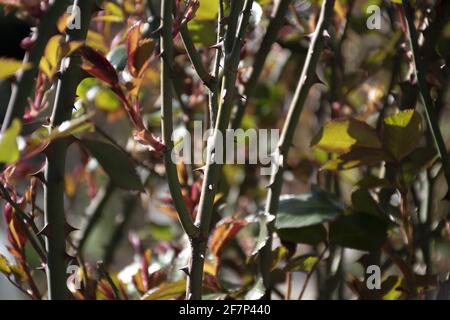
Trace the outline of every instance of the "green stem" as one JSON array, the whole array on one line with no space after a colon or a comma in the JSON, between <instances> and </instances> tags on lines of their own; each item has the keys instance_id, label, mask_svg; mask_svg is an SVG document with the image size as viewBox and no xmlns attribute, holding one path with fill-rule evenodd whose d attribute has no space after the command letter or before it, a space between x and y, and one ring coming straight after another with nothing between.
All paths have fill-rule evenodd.
<instances>
[{"instance_id":1,"label":"green stem","mask_svg":"<svg viewBox=\"0 0 450 320\"><path fill-rule=\"evenodd\" d=\"M232 128L238 128L241 122L248 104L255 91L257 83L263 69L266 60L277 38L279 31L284 24L287 11L292 0L281 0L275 10L275 14L270 22L259 49L252 67L252 72L249 79L246 84L244 93L245 99L241 100L238 104L236 112L232 121Z\"/></svg>"},{"instance_id":2,"label":"green stem","mask_svg":"<svg viewBox=\"0 0 450 320\"><path fill-rule=\"evenodd\" d=\"M66 154L68 143L67 139L59 139L51 143L46 150L47 160L45 172L46 183L44 190L44 220L47 227L46 247L48 254L48 262L46 267L48 290L48 298L60 300L69 298L69 293L66 286L66 241L65 226L64 203L64 179ZM61 75L57 85L56 94L51 121L51 126L55 127L70 119L75 98L76 87L80 80L81 74L80 66L81 58L76 56L68 57L68 68L64 67L65 63L63 63L60 71ZM81 29L68 30L67 34L66 41L84 40L86 37L95 0L85 0L79 3L81 14ZM78 0L74 0L74 5L78 5ZM55 1L55 5L64 1Z\"/></svg>"},{"instance_id":3,"label":"green stem","mask_svg":"<svg viewBox=\"0 0 450 320\"><path fill-rule=\"evenodd\" d=\"M217 45L214 61L212 75L216 81L215 81L213 86L210 90L208 103L209 107L210 127L213 128L215 127L215 120L216 122L219 100L219 93L220 89L219 85L220 65L223 54L222 43L225 34L224 11L224 7L223 0L217 0L219 8L218 12L217 25L217 37L216 41L218 46Z\"/></svg>"},{"instance_id":4,"label":"green stem","mask_svg":"<svg viewBox=\"0 0 450 320\"><path fill-rule=\"evenodd\" d=\"M190 34L186 22L180 26L180 35L190 60L193 66L199 77L207 87L211 90L213 89L215 80L208 72L203 63L201 57L199 53L196 49Z\"/></svg>"},{"instance_id":5,"label":"green stem","mask_svg":"<svg viewBox=\"0 0 450 320\"><path fill-rule=\"evenodd\" d=\"M402 0L404 14L407 24L409 36L409 40L412 53L415 73L417 81L422 102L425 108L425 112L427 123L432 135L442 162L445 178L450 189L450 161L445 143L441 131L440 131L438 118L434 104L426 78L426 68L424 67L424 63L420 56L418 41L418 38L414 23L414 16L408 0Z\"/></svg>"},{"instance_id":6,"label":"green stem","mask_svg":"<svg viewBox=\"0 0 450 320\"><path fill-rule=\"evenodd\" d=\"M189 265L189 271L187 297L188 299L197 300L201 299L202 290L203 268L208 237L211 226L214 199L221 170L221 165L214 161L214 147L223 142L218 139L225 137L225 131L228 126L232 107L235 100L236 90L235 85L237 74L237 69L240 58L240 52L250 16L253 0L246 0L239 25L239 27L233 24L238 22L242 6L242 1L234 0L232 4L228 28L225 41L225 52L224 75L222 82L222 91L224 95L219 106L218 116L213 134L207 145L207 155L204 178L197 216L196 223L200 229L200 236L191 240L191 257ZM234 30L238 30L237 34Z\"/></svg>"},{"instance_id":7,"label":"green stem","mask_svg":"<svg viewBox=\"0 0 450 320\"><path fill-rule=\"evenodd\" d=\"M164 154L164 161L169 188L181 225L188 236L191 238L198 236L198 229L194 224L189 214L181 192L176 166L171 157L173 146L172 136L173 128L172 97L172 81L171 77L172 71L171 63L173 62L173 49L172 26L172 14L174 6L174 0L163 0L161 7L162 24L161 31L161 92L162 98L161 113L162 119L161 124L163 135L163 141L167 148Z\"/></svg>"},{"instance_id":8,"label":"green stem","mask_svg":"<svg viewBox=\"0 0 450 320\"><path fill-rule=\"evenodd\" d=\"M324 0L315 31L310 45L299 81L292 101L289 110L286 121L282 130L279 145L279 153L283 162L287 159L288 153L292 143L293 136L310 89L314 83L316 69L321 53L323 46L324 33L327 29L332 19L333 11L335 0ZM268 191L265 212L266 215L272 215L276 216L283 182L284 167L282 163L278 165L278 170L272 174L271 181L271 185ZM269 232L269 237L261 252L260 266L264 284L269 294L271 286L270 272L272 257L272 234L274 227L273 222L268 224ZM270 299L270 296L265 297Z\"/></svg>"},{"instance_id":9,"label":"green stem","mask_svg":"<svg viewBox=\"0 0 450 320\"><path fill-rule=\"evenodd\" d=\"M66 10L71 1L68 0L58 0L53 2L49 7L40 21L37 31L37 37L32 46L31 52L27 52L23 60L24 63L29 63L33 66L27 70L21 72L18 76L17 83L13 86L11 95L2 127L2 132L8 129L14 119L22 119L25 109L28 104L27 99L30 95L35 84L35 79L38 73L40 60L44 52L49 39L56 31L57 22L60 17Z\"/></svg>"}]
</instances>

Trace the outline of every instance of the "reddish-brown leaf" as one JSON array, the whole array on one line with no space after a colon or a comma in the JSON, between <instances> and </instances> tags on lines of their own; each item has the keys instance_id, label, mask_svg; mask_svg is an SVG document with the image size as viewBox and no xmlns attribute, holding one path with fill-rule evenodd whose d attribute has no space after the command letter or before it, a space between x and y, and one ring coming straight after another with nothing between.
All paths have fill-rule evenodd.
<instances>
[{"instance_id":1,"label":"reddish-brown leaf","mask_svg":"<svg viewBox=\"0 0 450 320\"><path fill-rule=\"evenodd\" d=\"M153 39L141 39L140 28L140 24L136 24L138 25L133 26L128 33L126 43L127 47L128 65L128 69L133 76L139 78L142 74L149 62L149 58L153 51L155 45Z\"/></svg>"},{"instance_id":2,"label":"reddish-brown leaf","mask_svg":"<svg viewBox=\"0 0 450 320\"><path fill-rule=\"evenodd\" d=\"M102 54L88 46L84 46L81 48L81 52L83 60L82 68L93 76L103 81L112 87L119 87L119 81L117 73L113 66L110 63Z\"/></svg>"},{"instance_id":3,"label":"reddish-brown leaf","mask_svg":"<svg viewBox=\"0 0 450 320\"><path fill-rule=\"evenodd\" d=\"M211 239L210 245L212 253L216 256L219 256L222 250L229 241L245 226L248 222L244 220L233 220L232 218L228 217L219 222L217 225Z\"/></svg>"}]
</instances>

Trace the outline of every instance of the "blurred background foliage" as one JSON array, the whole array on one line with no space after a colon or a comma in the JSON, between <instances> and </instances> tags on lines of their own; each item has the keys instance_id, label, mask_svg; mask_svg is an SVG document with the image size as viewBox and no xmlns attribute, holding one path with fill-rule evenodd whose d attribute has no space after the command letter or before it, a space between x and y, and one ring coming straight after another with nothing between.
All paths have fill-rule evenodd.
<instances>
[{"instance_id":1,"label":"blurred background foliage","mask_svg":"<svg viewBox=\"0 0 450 320\"><path fill-rule=\"evenodd\" d=\"M273 299L387 299L448 297L450 238L449 209L446 184L439 159L426 124L413 69L405 22L399 1L367 0L337 0L317 70L317 83L309 92L287 161L280 207L275 223L277 234L273 249L272 275L274 283ZM61 51L61 32L50 39L41 62L39 75L22 123L2 134L0 157L12 170L5 170L1 179L13 199L42 228L42 172L44 143L56 138L75 136L77 140L68 150L64 181L67 224L79 230L68 233L68 253L83 279L82 290L71 290L78 299L170 299L183 297L189 244L179 225L168 190L162 158L135 140L123 99L101 77L85 72L76 89L77 97L71 122L49 134L44 129L51 113L61 57L77 50L82 43L73 43ZM215 201L213 223L205 269L204 298L260 299L264 290L258 270L258 253L267 223L259 214L264 206L269 177L260 175L261 165L230 165L225 165ZM158 37L160 0L99 1L85 43L106 57L117 73L124 91L138 101L143 122L150 131L160 136L160 70ZM316 23L321 1L293 0L252 95L242 120L242 128L282 128ZM445 141L450 139L449 110L450 7L447 0L412 1L426 73ZM174 100L174 131L192 130L195 120L208 124L208 91L192 67L180 37L176 33L173 74ZM9 213L19 211L3 201L0 269L11 281L26 289L31 276L40 292L45 293L45 274L37 268L42 264L31 243L12 234ZM39 1L0 1L0 57L18 60L24 58L23 40L39 20ZM237 87L242 94L277 0L255 1L239 64ZM218 1L202 0L195 16L187 25L203 63L211 70L215 53ZM177 165L185 203L192 217L196 215L203 174L192 165ZM14 77L5 77L0 82L0 118L4 118ZM368 290L366 267L375 264L382 269L381 290ZM381 30L371 30L366 27L371 4L381 7ZM132 59L127 48L132 28L139 22L139 51ZM25 297L2 277L0 284L0 298ZM24 255L15 254L10 241L24 245ZM187 4L178 1L179 11ZM141 72L137 77L132 68Z\"/></svg>"}]
</instances>

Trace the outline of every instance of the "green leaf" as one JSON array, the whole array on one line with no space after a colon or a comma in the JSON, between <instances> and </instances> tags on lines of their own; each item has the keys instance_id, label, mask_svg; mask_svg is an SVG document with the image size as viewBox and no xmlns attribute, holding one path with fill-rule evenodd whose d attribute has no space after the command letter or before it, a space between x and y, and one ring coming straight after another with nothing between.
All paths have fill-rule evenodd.
<instances>
[{"instance_id":1,"label":"green leaf","mask_svg":"<svg viewBox=\"0 0 450 320\"><path fill-rule=\"evenodd\" d=\"M305 244L314 245L318 244L327 240L327 231L322 224L317 224L315 225L298 228L292 228L278 229L277 233L282 240L291 242L296 243L301 243Z\"/></svg>"},{"instance_id":2,"label":"green leaf","mask_svg":"<svg viewBox=\"0 0 450 320\"><path fill-rule=\"evenodd\" d=\"M76 92L77 97L83 100L87 100L87 94L89 90L100 85L100 81L95 78L91 77L86 77L88 78L85 78L79 83L77 87Z\"/></svg>"},{"instance_id":3,"label":"green leaf","mask_svg":"<svg viewBox=\"0 0 450 320\"><path fill-rule=\"evenodd\" d=\"M327 240L327 232L322 223L333 220L344 211L344 207L335 196L313 186L312 192L300 195L286 195L281 197L277 216L275 222L275 227L280 238L284 240L299 243L316 244Z\"/></svg>"},{"instance_id":4,"label":"green leaf","mask_svg":"<svg viewBox=\"0 0 450 320\"><path fill-rule=\"evenodd\" d=\"M331 224L330 228L329 237L330 243L350 248L366 251L372 251L380 247L384 242L386 238L387 227L385 222L378 218L370 214L360 213L353 213L353 214L341 216L335 222Z\"/></svg>"},{"instance_id":5,"label":"green leaf","mask_svg":"<svg viewBox=\"0 0 450 320\"><path fill-rule=\"evenodd\" d=\"M345 153L349 152L353 148L357 147L377 149L381 149L382 145L376 133L375 129L364 122L351 118L344 119L339 119L328 122L312 140L311 145L319 148L328 152Z\"/></svg>"},{"instance_id":6,"label":"green leaf","mask_svg":"<svg viewBox=\"0 0 450 320\"><path fill-rule=\"evenodd\" d=\"M11 272L11 270L9 266L8 261L4 256L0 254L0 272L6 274L10 274Z\"/></svg>"},{"instance_id":7,"label":"green leaf","mask_svg":"<svg viewBox=\"0 0 450 320\"><path fill-rule=\"evenodd\" d=\"M113 91L108 88L102 88L97 91L95 98L95 103L96 107L100 109L100 110L109 111L109 112L118 110L121 106L121 103L117 96Z\"/></svg>"},{"instance_id":8,"label":"green leaf","mask_svg":"<svg viewBox=\"0 0 450 320\"><path fill-rule=\"evenodd\" d=\"M377 203L372 196L368 190L364 189L359 189L355 191L351 195L353 210L359 212L371 214L375 216L379 216L384 215Z\"/></svg>"},{"instance_id":9,"label":"green leaf","mask_svg":"<svg viewBox=\"0 0 450 320\"><path fill-rule=\"evenodd\" d=\"M317 262L318 261L318 257L313 255L307 254L309 255L304 255L293 258L292 260L288 262L284 268L284 271L289 272L295 272L299 271L307 273L311 271L314 266Z\"/></svg>"},{"instance_id":10,"label":"green leaf","mask_svg":"<svg viewBox=\"0 0 450 320\"><path fill-rule=\"evenodd\" d=\"M165 283L154 289L152 289L143 296L141 300L168 300L176 298L185 293L186 289L186 280L182 279L175 282L169 283Z\"/></svg>"},{"instance_id":11,"label":"green leaf","mask_svg":"<svg viewBox=\"0 0 450 320\"><path fill-rule=\"evenodd\" d=\"M22 61L17 60L8 58L2 58L4 57L0 58L0 80L2 80L10 77L14 75L18 70L23 69L25 70L30 68L33 65L29 64L23 64Z\"/></svg>"},{"instance_id":12,"label":"green leaf","mask_svg":"<svg viewBox=\"0 0 450 320\"><path fill-rule=\"evenodd\" d=\"M80 142L87 150L99 163L111 179L115 185L123 189L144 191L144 189L140 179L135 169L135 166L129 156L121 150L110 144L98 141L84 139Z\"/></svg>"},{"instance_id":13,"label":"green leaf","mask_svg":"<svg viewBox=\"0 0 450 320\"><path fill-rule=\"evenodd\" d=\"M410 110L405 110L384 119L384 123L383 142L385 147L396 160L401 160L412 152L418 146L422 133L422 120L420 114L412 109Z\"/></svg>"},{"instance_id":14,"label":"green leaf","mask_svg":"<svg viewBox=\"0 0 450 320\"><path fill-rule=\"evenodd\" d=\"M391 275L384 281L383 281L380 292L381 295L383 300L397 300L401 298L404 294L401 287L405 285L403 277Z\"/></svg>"},{"instance_id":15,"label":"green leaf","mask_svg":"<svg viewBox=\"0 0 450 320\"><path fill-rule=\"evenodd\" d=\"M22 125L19 120L15 119L12 123L10 127L0 136L0 163L4 163L8 164L16 162L20 158L20 154L17 141L17 138L21 130Z\"/></svg>"},{"instance_id":16,"label":"green leaf","mask_svg":"<svg viewBox=\"0 0 450 320\"><path fill-rule=\"evenodd\" d=\"M219 7L218 6L218 1L214 0L200 0L200 5L197 11L195 17L196 15L195 19L202 20L212 20L216 18L217 16Z\"/></svg>"},{"instance_id":17,"label":"green leaf","mask_svg":"<svg viewBox=\"0 0 450 320\"><path fill-rule=\"evenodd\" d=\"M90 131L94 131L94 124L89 120L93 117L93 113L89 114L85 114L76 118L69 120L65 121L57 127L52 129L51 131L45 138L49 140L53 140L62 138L79 133Z\"/></svg>"},{"instance_id":18,"label":"green leaf","mask_svg":"<svg viewBox=\"0 0 450 320\"><path fill-rule=\"evenodd\" d=\"M402 161L402 169L403 177L406 182L412 182L419 172L420 173L423 169L430 167L439 157L435 149L431 147L421 147L417 148L405 158Z\"/></svg>"},{"instance_id":19,"label":"green leaf","mask_svg":"<svg viewBox=\"0 0 450 320\"><path fill-rule=\"evenodd\" d=\"M368 148L362 147L355 147L348 152L339 156L336 158L328 161L323 165L322 169L327 170L346 170L365 165L366 166L371 166L376 165L384 161L388 161L391 159L388 154L381 149Z\"/></svg>"},{"instance_id":20,"label":"green leaf","mask_svg":"<svg viewBox=\"0 0 450 320\"><path fill-rule=\"evenodd\" d=\"M215 31L215 22L207 20L193 20L188 23L188 28L191 35L193 41L195 45L211 46L215 44L217 40Z\"/></svg>"},{"instance_id":21,"label":"green leaf","mask_svg":"<svg viewBox=\"0 0 450 320\"><path fill-rule=\"evenodd\" d=\"M342 213L344 208L342 204L332 195L324 191L313 190L315 191L299 195L285 195L280 198L279 208L275 223L276 229L297 228L311 226L335 219L338 215Z\"/></svg>"}]
</instances>

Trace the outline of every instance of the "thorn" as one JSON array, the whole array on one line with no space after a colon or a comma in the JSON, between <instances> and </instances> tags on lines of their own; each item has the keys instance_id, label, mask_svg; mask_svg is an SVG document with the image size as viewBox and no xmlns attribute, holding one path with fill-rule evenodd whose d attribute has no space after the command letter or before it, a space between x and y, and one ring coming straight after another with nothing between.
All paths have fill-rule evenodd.
<instances>
[{"instance_id":1,"label":"thorn","mask_svg":"<svg viewBox=\"0 0 450 320\"><path fill-rule=\"evenodd\" d=\"M155 35L161 35L161 32L163 28L163 25L162 24L150 34Z\"/></svg>"},{"instance_id":2,"label":"thorn","mask_svg":"<svg viewBox=\"0 0 450 320\"><path fill-rule=\"evenodd\" d=\"M162 58L164 53L164 50L163 50L159 52L157 56L158 59Z\"/></svg>"},{"instance_id":3,"label":"thorn","mask_svg":"<svg viewBox=\"0 0 450 320\"><path fill-rule=\"evenodd\" d=\"M37 234L37 236L43 235L47 237L48 237L49 226L48 222Z\"/></svg>"},{"instance_id":4,"label":"thorn","mask_svg":"<svg viewBox=\"0 0 450 320\"><path fill-rule=\"evenodd\" d=\"M203 166L198 168L196 168L193 170L194 172L199 171L204 172L206 167L206 165Z\"/></svg>"},{"instance_id":5,"label":"thorn","mask_svg":"<svg viewBox=\"0 0 450 320\"><path fill-rule=\"evenodd\" d=\"M67 235L71 233L72 232L81 230L72 226L66 222L65 225L65 231Z\"/></svg>"},{"instance_id":6,"label":"thorn","mask_svg":"<svg viewBox=\"0 0 450 320\"><path fill-rule=\"evenodd\" d=\"M45 168L41 168L40 170L30 175L31 177L35 177L36 178L40 181L45 185L47 184L44 173L43 169Z\"/></svg>"},{"instance_id":7,"label":"thorn","mask_svg":"<svg viewBox=\"0 0 450 320\"><path fill-rule=\"evenodd\" d=\"M44 263L39 266L35 268L34 269L38 271L42 271L45 272L46 263L45 265Z\"/></svg>"},{"instance_id":8,"label":"thorn","mask_svg":"<svg viewBox=\"0 0 450 320\"><path fill-rule=\"evenodd\" d=\"M188 266L186 266L182 268L179 270L183 272L189 277L190 275Z\"/></svg>"},{"instance_id":9,"label":"thorn","mask_svg":"<svg viewBox=\"0 0 450 320\"><path fill-rule=\"evenodd\" d=\"M66 251L64 254L64 256L66 263L67 263L73 260L76 260L76 257L74 256L69 255Z\"/></svg>"}]
</instances>

